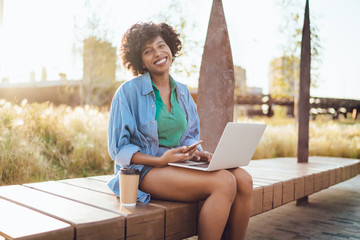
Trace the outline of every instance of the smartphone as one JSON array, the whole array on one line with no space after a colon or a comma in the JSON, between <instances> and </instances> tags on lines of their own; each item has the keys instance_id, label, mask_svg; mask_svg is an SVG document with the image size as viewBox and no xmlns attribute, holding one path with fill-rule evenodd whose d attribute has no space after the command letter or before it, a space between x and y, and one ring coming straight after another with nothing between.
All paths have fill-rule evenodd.
<instances>
[{"instance_id":1,"label":"smartphone","mask_svg":"<svg viewBox=\"0 0 360 240\"><path fill-rule=\"evenodd\" d=\"M201 140L187 147L187 149L183 152L185 153L190 151L197 147L197 146L204 141Z\"/></svg>"}]
</instances>

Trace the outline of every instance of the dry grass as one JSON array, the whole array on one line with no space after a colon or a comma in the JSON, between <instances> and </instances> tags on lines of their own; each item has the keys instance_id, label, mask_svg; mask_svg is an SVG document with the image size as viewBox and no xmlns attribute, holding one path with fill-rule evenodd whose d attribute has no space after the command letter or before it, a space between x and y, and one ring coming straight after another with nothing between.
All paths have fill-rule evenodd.
<instances>
[{"instance_id":1,"label":"dry grass","mask_svg":"<svg viewBox=\"0 0 360 240\"><path fill-rule=\"evenodd\" d=\"M310 122L309 131L309 156L325 156L351 158L360 158L360 122L346 119L335 121L323 117L318 120ZM265 119L260 120L259 118L257 121L267 122L268 126L256 150L253 158L256 159L282 157L297 157L297 139L298 129L293 119L278 119L274 118L270 119ZM278 123L282 121L282 125Z\"/></svg>"},{"instance_id":2,"label":"dry grass","mask_svg":"<svg viewBox=\"0 0 360 240\"><path fill-rule=\"evenodd\" d=\"M24 100L20 106L1 100L0 107L0 185L13 184L28 182L48 180L111 173L112 171L112 162L107 153L107 143L106 138L108 113L92 107L83 107L72 108L65 106L55 107L49 103L39 104L28 104Z\"/></svg>"},{"instance_id":3,"label":"dry grass","mask_svg":"<svg viewBox=\"0 0 360 240\"><path fill-rule=\"evenodd\" d=\"M24 100L21 105L16 105L0 99L0 185L15 184L30 182L89 176L94 175L109 174L113 173L113 163L108 154L107 147L107 136L108 110L89 106L72 108L67 106L60 106L56 107L49 103L39 104L35 103L29 104ZM339 121L333 121L325 119L310 122L310 155L315 155L360 158L360 122L347 120ZM253 158L258 159L280 157L295 157L297 150L297 130L293 119L281 118L270 118L241 119L240 121L265 121L268 125L264 135L259 144Z\"/></svg>"}]
</instances>

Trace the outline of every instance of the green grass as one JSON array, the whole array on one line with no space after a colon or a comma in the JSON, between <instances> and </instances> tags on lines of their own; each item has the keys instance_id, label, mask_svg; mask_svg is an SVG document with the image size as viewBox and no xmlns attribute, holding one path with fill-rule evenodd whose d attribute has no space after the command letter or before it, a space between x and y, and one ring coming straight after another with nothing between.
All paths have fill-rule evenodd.
<instances>
[{"instance_id":1,"label":"green grass","mask_svg":"<svg viewBox=\"0 0 360 240\"><path fill-rule=\"evenodd\" d=\"M49 103L40 104L36 103L30 104L24 101L19 105L13 104L4 100L0 100L0 185L19 184L31 182L90 176L113 173L113 162L107 152L107 127L109 114L107 109L101 109L89 106L72 108L67 106L55 106ZM314 155L355 158L360 158L360 122L347 119L336 121L323 117L310 123L310 155ZM257 118L239 120L243 121L266 122L268 126L254 154L254 159L281 157L295 157L297 152L297 130L295 120L281 117L267 118Z\"/></svg>"}]
</instances>

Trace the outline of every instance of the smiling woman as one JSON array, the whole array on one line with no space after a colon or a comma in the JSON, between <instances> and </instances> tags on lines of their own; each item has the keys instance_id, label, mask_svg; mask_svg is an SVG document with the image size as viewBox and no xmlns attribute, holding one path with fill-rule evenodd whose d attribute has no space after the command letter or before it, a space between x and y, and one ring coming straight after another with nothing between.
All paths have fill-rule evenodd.
<instances>
[{"instance_id":1,"label":"smiling woman","mask_svg":"<svg viewBox=\"0 0 360 240\"><path fill-rule=\"evenodd\" d=\"M250 215L252 187L252 178L246 171L240 168L206 172L168 166L169 163L191 160L197 161L201 160L210 161L212 155L202 149L200 144L190 151L186 151L187 147L199 141L200 126L195 104L186 86L174 80L169 72L173 61L182 47L179 35L172 27L165 23L155 24L151 22L135 24L126 32L122 40L121 53L124 66L133 72L136 77L120 86L114 96L111 106L108 131L109 153L115 164L115 174L108 184L115 194L119 196L119 178L118 173L121 166L140 170L139 191L136 199L140 202L146 203L150 200L150 196L157 199L190 202L204 200L199 219L199 239L220 239L227 222L229 223L229 231L232 239L243 239Z\"/></svg>"}]
</instances>

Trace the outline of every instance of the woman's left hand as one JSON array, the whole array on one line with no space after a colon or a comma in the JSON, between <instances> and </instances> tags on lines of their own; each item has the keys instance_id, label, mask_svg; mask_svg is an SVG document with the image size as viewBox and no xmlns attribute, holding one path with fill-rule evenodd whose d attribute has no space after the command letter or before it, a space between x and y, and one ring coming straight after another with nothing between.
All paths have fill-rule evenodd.
<instances>
[{"instance_id":1,"label":"woman's left hand","mask_svg":"<svg viewBox=\"0 0 360 240\"><path fill-rule=\"evenodd\" d=\"M209 151L202 151L196 150L194 153L193 157L191 159L192 161L196 161L209 162L211 161L213 154L208 152Z\"/></svg>"}]
</instances>

